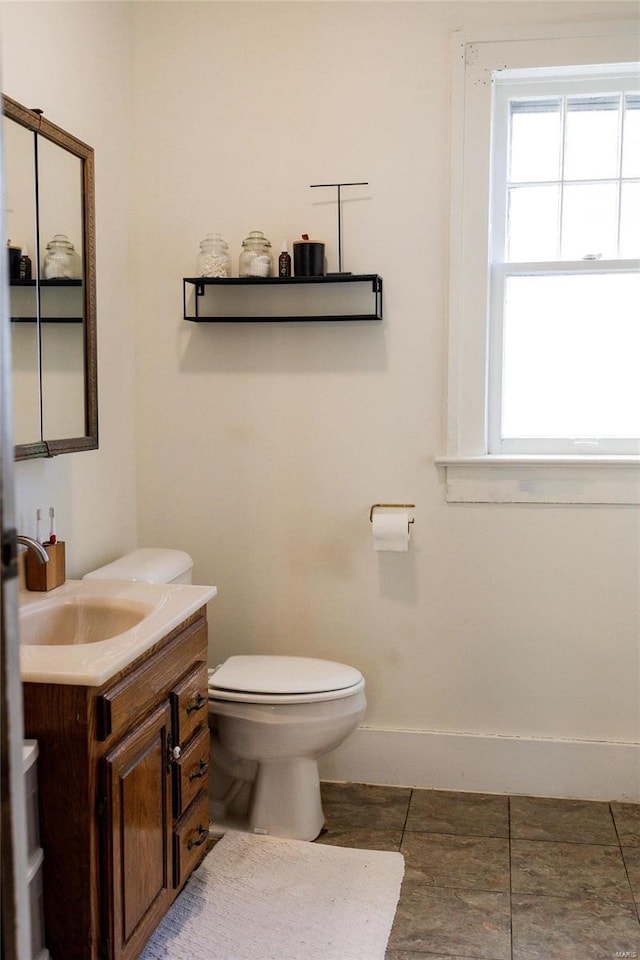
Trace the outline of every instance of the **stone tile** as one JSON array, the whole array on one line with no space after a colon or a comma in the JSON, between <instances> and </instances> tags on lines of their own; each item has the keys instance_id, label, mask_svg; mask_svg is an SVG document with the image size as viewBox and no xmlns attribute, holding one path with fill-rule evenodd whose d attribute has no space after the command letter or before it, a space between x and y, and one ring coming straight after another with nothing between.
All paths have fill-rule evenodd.
<instances>
[{"instance_id":1,"label":"stone tile","mask_svg":"<svg viewBox=\"0 0 640 960\"><path fill-rule=\"evenodd\" d=\"M526 894L556 897L570 897L578 899L596 898L633 903L630 887L620 849L616 846L537 841L513 839L511 845L512 891L517 894Z\"/></svg>"},{"instance_id":2,"label":"stone tile","mask_svg":"<svg viewBox=\"0 0 640 960\"><path fill-rule=\"evenodd\" d=\"M611 802L611 809L615 823L620 843L624 847L640 847L640 804L634 803L625 803Z\"/></svg>"},{"instance_id":3,"label":"stone tile","mask_svg":"<svg viewBox=\"0 0 640 960\"><path fill-rule=\"evenodd\" d=\"M434 956L433 954L427 956L423 953L418 953L411 951L399 951L392 949L386 951L384 960L456 960L456 958L447 957L447 958Z\"/></svg>"},{"instance_id":4,"label":"stone tile","mask_svg":"<svg viewBox=\"0 0 640 960\"><path fill-rule=\"evenodd\" d=\"M624 847L622 852L632 892L637 903L640 907L640 847Z\"/></svg>"},{"instance_id":5,"label":"stone tile","mask_svg":"<svg viewBox=\"0 0 640 960\"><path fill-rule=\"evenodd\" d=\"M511 837L520 839L562 841L578 843L603 844L619 844L608 803L582 800L557 799L511 796L510 809Z\"/></svg>"},{"instance_id":6,"label":"stone tile","mask_svg":"<svg viewBox=\"0 0 640 960\"><path fill-rule=\"evenodd\" d=\"M455 957L449 954L445 956L441 954L438 954L409 951L389 949L385 954L385 960L469 960L465 957Z\"/></svg>"},{"instance_id":7,"label":"stone tile","mask_svg":"<svg viewBox=\"0 0 640 960\"><path fill-rule=\"evenodd\" d=\"M511 960L510 935L509 895L505 893L447 889L410 885L402 890L388 946L388 950L420 954L478 958L482 960Z\"/></svg>"},{"instance_id":8,"label":"stone tile","mask_svg":"<svg viewBox=\"0 0 640 960\"><path fill-rule=\"evenodd\" d=\"M509 801L505 796L432 790L422 790L415 789L412 794L406 826L406 830L436 833L498 837L509 837L508 815Z\"/></svg>"},{"instance_id":9,"label":"stone tile","mask_svg":"<svg viewBox=\"0 0 640 960\"><path fill-rule=\"evenodd\" d=\"M604 900L576 900L564 898L512 895L512 918L513 960L599 960L613 960L616 956L625 957L640 955L640 925L633 906Z\"/></svg>"},{"instance_id":10,"label":"stone tile","mask_svg":"<svg viewBox=\"0 0 640 960\"><path fill-rule=\"evenodd\" d=\"M377 830L369 828L352 828L327 826L314 842L329 845L371 850L399 851L402 837L402 829L392 830Z\"/></svg>"},{"instance_id":11,"label":"stone tile","mask_svg":"<svg viewBox=\"0 0 640 960\"><path fill-rule=\"evenodd\" d=\"M331 829L372 828L378 830L402 830L404 826L412 788L399 788L353 783L333 783L323 782L320 787L327 828Z\"/></svg>"},{"instance_id":12,"label":"stone tile","mask_svg":"<svg viewBox=\"0 0 640 960\"><path fill-rule=\"evenodd\" d=\"M508 839L438 834L405 831L401 851L404 855L406 868L404 885L414 884L491 891L509 891L510 886L509 861L509 843Z\"/></svg>"}]
</instances>

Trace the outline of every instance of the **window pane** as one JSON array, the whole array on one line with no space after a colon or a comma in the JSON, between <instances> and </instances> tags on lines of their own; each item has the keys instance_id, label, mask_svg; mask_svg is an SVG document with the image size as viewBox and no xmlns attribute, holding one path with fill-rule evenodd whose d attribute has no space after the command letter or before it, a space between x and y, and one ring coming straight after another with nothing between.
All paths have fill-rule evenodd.
<instances>
[{"instance_id":1,"label":"window pane","mask_svg":"<svg viewBox=\"0 0 640 960\"><path fill-rule=\"evenodd\" d=\"M564 180L577 180L611 178L618 176L618 135L619 97L594 97L568 98L567 105Z\"/></svg>"},{"instance_id":2,"label":"window pane","mask_svg":"<svg viewBox=\"0 0 640 960\"><path fill-rule=\"evenodd\" d=\"M561 258L566 259L581 259L588 257L614 258L617 254L617 184L587 184L566 186L564 190L562 222L562 237Z\"/></svg>"},{"instance_id":3,"label":"window pane","mask_svg":"<svg viewBox=\"0 0 640 960\"><path fill-rule=\"evenodd\" d=\"M510 139L509 172L508 177L511 182L528 182L556 180L560 179L561 134L561 99L557 98L549 100L510 101Z\"/></svg>"},{"instance_id":4,"label":"window pane","mask_svg":"<svg viewBox=\"0 0 640 960\"><path fill-rule=\"evenodd\" d=\"M640 437L640 378L637 373L640 353L640 274L563 275L507 278L504 326L502 437L507 438L591 438Z\"/></svg>"},{"instance_id":5,"label":"window pane","mask_svg":"<svg viewBox=\"0 0 640 960\"><path fill-rule=\"evenodd\" d=\"M508 249L507 260L514 262L557 259L559 200L559 188L555 186L510 187L508 201Z\"/></svg>"},{"instance_id":6,"label":"window pane","mask_svg":"<svg viewBox=\"0 0 640 960\"><path fill-rule=\"evenodd\" d=\"M624 133L623 137L622 172L622 177L640 177L640 95L627 95L626 100Z\"/></svg>"},{"instance_id":7,"label":"window pane","mask_svg":"<svg viewBox=\"0 0 640 960\"><path fill-rule=\"evenodd\" d=\"M622 184L621 226L620 231L620 257L625 258L640 258L640 182Z\"/></svg>"}]
</instances>

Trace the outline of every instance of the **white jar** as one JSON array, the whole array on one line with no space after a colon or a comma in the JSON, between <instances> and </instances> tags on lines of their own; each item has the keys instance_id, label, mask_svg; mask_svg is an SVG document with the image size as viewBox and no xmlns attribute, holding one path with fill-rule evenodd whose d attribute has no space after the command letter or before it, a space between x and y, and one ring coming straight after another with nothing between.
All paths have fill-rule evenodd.
<instances>
[{"instance_id":1,"label":"white jar","mask_svg":"<svg viewBox=\"0 0 640 960\"><path fill-rule=\"evenodd\" d=\"M261 231L251 231L242 244L242 250L239 260L239 277L267 278L273 275L273 259L270 241L264 235Z\"/></svg>"},{"instance_id":2,"label":"white jar","mask_svg":"<svg viewBox=\"0 0 640 960\"><path fill-rule=\"evenodd\" d=\"M196 273L197 277L223 278L231 276L231 262L227 244L218 233L210 233L200 242L200 250L197 256L196 265Z\"/></svg>"},{"instance_id":3,"label":"white jar","mask_svg":"<svg viewBox=\"0 0 640 960\"><path fill-rule=\"evenodd\" d=\"M44 279L49 280L74 280L81 279L81 264L80 259L72 244L65 235L56 234L46 247L46 254L43 267Z\"/></svg>"}]
</instances>

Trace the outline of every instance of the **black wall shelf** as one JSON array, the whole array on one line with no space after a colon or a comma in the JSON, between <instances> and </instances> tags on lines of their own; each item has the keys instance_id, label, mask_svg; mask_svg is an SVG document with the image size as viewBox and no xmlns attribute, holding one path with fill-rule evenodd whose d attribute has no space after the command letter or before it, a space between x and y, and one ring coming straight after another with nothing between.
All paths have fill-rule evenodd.
<instances>
[{"instance_id":1,"label":"black wall shelf","mask_svg":"<svg viewBox=\"0 0 640 960\"><path fill-rule=\"evenodd\" d=\"M72 317L41 317L39 323L52 323L61 324L68 323L79 324L83 323L83 318L74 316ZM11 323L30 323L34 324L38 322L37 318L25 316L12 316L10 319Z\"/></svg>"},{"instance_id":2,"label":"black wall shelf","mask_svg":"<svg viewBox=\"0 0 640 960\"><path fill-rule=\"evenodd\" d=\"M226 278L183 278L183 314L185 320L197 322L266 322L291 321L382 321L382 278L376 274L335 274L318 277ZM246 315L208 313L203 312L202 303L209 288L228 289L224 299L229 303L229 288L261 289L261 300L266 304L271 295L266 290L277 290L281 292L287 288L309 287L309 293L313 287L324 287L328 285L350 285L354 284L368 285L367 293L371 308L371 312L349 312L342 309L322 314L306 313L299 309L294 312L275 315L263 315L257 311ZM193 308L190 313L188 301L193 293ZM307 299L311 307L313 303L312 297ZM239 302L243 291L238 291Z\"/></svg>"},{"instance_id":3,"label":"black wall shelf","mask_svg":"<svg viewBox=\"0 0 640 960\"><path fill-rule=\"evenodd\" d=\"M52 291L61 291L66 288L75 288L81 292L83 281L79 279L64 279L38 280L34 279L10 279L10 287L18 288L10 303L11 314L10 319L12 323L35 323L37 320L35 304L36 286L42 291L40 323L83 323L82 304L77 302L80 295L70 292L57 294ZM68 311L78 307L78 314L63 311L65 304ZM33 291L33 295L28 292L29 288ZM64 297L64 304L59 301ZM51 310L47 309L46 304Z\"/></svg>"},{"instance_id":4,"label":"black wall shelf","mask_svg":"<svg viewBox=\"0 0 640 960\"><path fill-rule=\"evenodd\" d=\"M82 287L82 280L78 279L54 279L46 280L42 279L38 282L41 287ZM10 286L29 287L35 287L37 282L36 279L10 279Z\"/></svg>"}]
</instances>

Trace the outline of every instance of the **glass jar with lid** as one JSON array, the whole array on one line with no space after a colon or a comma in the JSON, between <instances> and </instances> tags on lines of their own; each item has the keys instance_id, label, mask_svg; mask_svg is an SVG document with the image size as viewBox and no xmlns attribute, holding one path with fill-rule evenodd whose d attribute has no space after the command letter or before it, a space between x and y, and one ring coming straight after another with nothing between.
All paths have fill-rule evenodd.
<instances>
[{"instance_id":1,"label":"glass jar with lid","mask_svg":"<svg viewBox=\"0 0 640 960\"><path fill-rule=\"evenodd\" d=\"M273 276L273 259L270 241L265 237L262 231L251 231L242 244L242 250L239 260L239 277L255 277L260 278Z\"/></svg>"},{"instance_id":2,"label":"glass jar with lid","mask_svg":"<svg viewBox=\"0 0 640 960\"><path fill-rule=\"evenodd\" d=\"M196 275L200 277L223 278L231 276L231 261L227 244L219 233L209 233L200 243L200 249L196 261Z\"/></svg>"},{"instance_id":3,"label":"glass jar with lid","mask_svg":"<svg viewBox=\"0 0 640 960\"><path fill-rule=\"evenodd\" d=\"M56 234L51 241L47 244L43 267L44 279L49 280L76 280L81 278L81 262L78 254L66 235Z\"/></svg>"}]
</instances>

